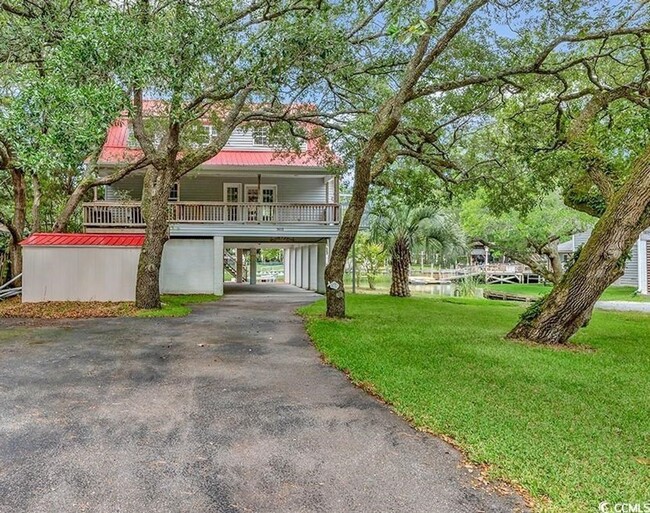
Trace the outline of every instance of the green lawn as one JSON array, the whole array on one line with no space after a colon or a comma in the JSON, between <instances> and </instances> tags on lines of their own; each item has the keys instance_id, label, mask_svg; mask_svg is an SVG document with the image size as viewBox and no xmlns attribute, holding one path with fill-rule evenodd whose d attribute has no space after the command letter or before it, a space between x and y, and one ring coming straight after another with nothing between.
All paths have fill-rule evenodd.
<instances>
[{"instance_id":1,"label":"green lawn","mask_svg":"<svg viewBox=\"0 0 650 513\"><path fill-rule=\"evenodd\" d=\"M454 438L473 462L490 464L490 477L508 479L523 486L536 498L539 511L570 512L596 511L599 502L644 502L650 500L650 315L595 311L591 325L576 336L574 342L594 349L563 350L531 346L502 339L523 309L517 304L468 299L414 297L405 299L368 295L348 295L349 320L335 321L323 319L324 301L303 309L311 338L332 364L349 372L355 382L369 385L397 411L417 425Z\"/></svg>"},{"instance_id":2,"label":"green lawn","mask_svg":"<svg viewBox=\"0 0 650 513\"><path fill-rule=\"evenodd\" d=\"M188 315L192 310L189 305L217 301L221 297L208 294L187 294L183 295L161 295L162 309L142 310L137 311L136 316L149 318L158 317L180 317Z\"/></svg>"},{"instance_id":3,"label":"green lawn","mask_svg":"<svg viewBox=\"0 0 650 513\"><path fill-rule=\"evenodd\" d=\"M490 284L483 287L485 288L519 295L536 296L549 293L551 291L551 287L547 285L537 284ZM604 301L636 301L641 302L646 301L650 301L650 296L636 294L636 288L632 286L610 286L603 294L600 299Z\"/></svg>"}]
</instances>

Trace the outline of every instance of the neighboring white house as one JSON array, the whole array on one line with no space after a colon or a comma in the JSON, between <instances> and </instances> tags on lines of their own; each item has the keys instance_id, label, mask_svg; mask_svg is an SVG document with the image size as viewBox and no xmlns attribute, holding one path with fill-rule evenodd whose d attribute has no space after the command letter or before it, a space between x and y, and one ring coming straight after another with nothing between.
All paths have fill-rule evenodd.
<instances>
[{"instance_id":1,"label":"neighboring white house","mask_svg":"<svg viewBox=\"0 0 650 513\"><path fill-rule=\"evenodd\" d=\"M646 230L641 235L632 248L630 258L626 263L624 274L615 284L633 286L642 294L649 294L650 260L650 230ZM564 242L558 245L558 250L564 261L569 260L572 254L580 247L585 244L591 233L590 231L585 231L573 235L570 240Z\"/></svg>"},{"instance_id":2,"label":"neighboring white house","mask_svg":"<svg viewBox=\"0 0 650 513\"><path fill-rule=\"evenodd\" d=\"M284 248L285 282L323 293L325 289L324 270L331 241L338 235L340 216L338 178L324 162L323 154L312 141L304 144L300 153L280 152L269 144L266 131L262 129L240 129L235 131L224 149L216 156L195 169L175 184L169 198L170 238L165 245L161 273L161 291L169 293L223 293L224 263L236 276L236 281L243 282L244 259L248 258L250 284L256 282L255 255L260 248ZM101 239L92 237L76 248L54 243L40 244L33 241L25 246L26 267L24 301L71 300L118 300L133 299L134 279L139 251L101 243ZM82 204L85 234L143 234L144 224L140 205L144 172L137 171L105 189L105 200ZM99 161L100 173L107 174L126 161L133 161L141 152L133 138L127 120L123 119L111 127ZM132 283L132 287L118 287L113 293L102 293L106 286L101 280L81 286L75 269L111 266L117 257L120 263L120 279ZM42 279L50 271L60 276L44 288ZM212 127L205 123L206 141L212 136ZM115 276L114 272L101 273Z\"/></svg>"}]
</instances>

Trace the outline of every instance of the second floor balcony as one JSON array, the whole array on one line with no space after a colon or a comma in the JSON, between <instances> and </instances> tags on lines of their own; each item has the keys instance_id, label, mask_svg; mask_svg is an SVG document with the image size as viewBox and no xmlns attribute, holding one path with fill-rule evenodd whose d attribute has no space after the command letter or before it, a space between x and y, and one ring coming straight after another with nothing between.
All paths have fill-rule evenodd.
<instances>
[{"instance_id":1,"label":"second floor balcony","mask_svg":"<svg viewBox=\"0 0 650 513\"><path fill-rule=\"evenodd\" d=\"M168 203L168 221L172 224L216 224L239 225L294 225L337 226L340 221L340 205L333 203L242 203L178 201ZM83 204L83 223L86 229L121 229L144 228L145 224L140 202L123 202L98 201Z\"/></svg>"}]
</instances>

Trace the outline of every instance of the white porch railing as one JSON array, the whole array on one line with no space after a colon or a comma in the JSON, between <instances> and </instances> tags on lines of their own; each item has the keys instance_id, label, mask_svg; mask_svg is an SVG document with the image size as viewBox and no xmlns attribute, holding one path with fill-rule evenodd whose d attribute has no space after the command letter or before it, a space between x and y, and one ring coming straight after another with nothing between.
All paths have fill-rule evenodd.
<instances>
[{"instance_id":1,"label":"white porch railing","mask_svg":"<svg viewBox=\"0 0 650 513\"><path fill-rule=\"evenodd\" d=\"M302 224L333 225L339 223L339 204L275 203L235 203L213 202L174 202L168 204L168 220L172 223L217 223L240 224ZM139 202L94 202L83 204L83 222L86 227L127 227L131 228L144 227L145 223Z\"/></svg>"}]
</instances>

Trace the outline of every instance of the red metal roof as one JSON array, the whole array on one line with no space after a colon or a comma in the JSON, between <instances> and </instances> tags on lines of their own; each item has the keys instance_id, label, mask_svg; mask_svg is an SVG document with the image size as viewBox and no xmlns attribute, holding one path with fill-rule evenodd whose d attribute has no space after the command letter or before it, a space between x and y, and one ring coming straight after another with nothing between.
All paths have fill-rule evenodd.
<instances>
[{"instance_id":1,"label":"red metal roof","mask_svg":"<svg viewBox=\"0 0 650 513\"><path fill-rule=\"evenodd\" d=\"M144 242L145 234L110 233L34 233L22 242L21 245L26 246L108 246L131 247L141 247Z\"/></svg>"},{"instance_id":2,"label":"red metal roof","mask_svg":"<svg viewBox=\"0 0 650 513\"><path fill-rule=\"evenodd\" d=\"M320 147L322 142L311 140L307 142L307 150L299 154L286 152L234 150L225 149L212 158L202 164L202 166L229 167L262 166L267 167L306 167L323 168L330 164L338 162L335 156L330 149ZM106 142L102 150L99 160L99 164L114 164L134 162L143 155L140 148L129 148L127 144L128 124L127 120L122 118L116 122L110 127Z\"/></svg>"}]
</instances>

